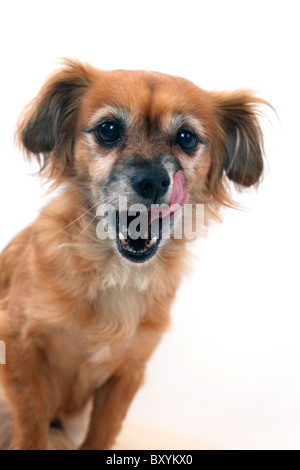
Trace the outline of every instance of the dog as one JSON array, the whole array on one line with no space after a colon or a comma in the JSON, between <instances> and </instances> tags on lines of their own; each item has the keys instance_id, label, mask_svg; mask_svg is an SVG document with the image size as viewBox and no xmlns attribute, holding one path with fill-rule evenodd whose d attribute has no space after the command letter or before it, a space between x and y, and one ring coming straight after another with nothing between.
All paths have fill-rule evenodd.
<instances>
[{"instance_id":1,"label":"dog","mask_svg":"<svg viewBox=\"0 0 300 470\"><path fill-rule=\"evenodd\" d=\"M170 324L170 309L183 274L189 270L189 252L186 248L187 238L172 236L184 207L202 205L205 209L205 227L213 220L221 220L223 208L234 205L232 187L242 189L257 185L262 181L264 165L263 137L259 119L261 106L269 104L246 89L229 92L205 91L188 80L155 72L115 70L103 71L75 60L65 59L59 69L48 78L35 99L26 107L18 122L16 136L28 159L38 161L42 180L52 189L57 189L56 195L33 224L18 234L2 253L0 259L0 338L6 348L6 365L1 365L0 418L0 448L18 450L74 449L89 450L109 449L113 446L129 406L143 382L146 364ZM157 221L157 233L133 236L129 228L141 214L146 214L146 232ZM120 197L126 198L127 206L140 205L146 208L132 215L120 205ZM162 222L169 220L169 238L162 238ZM162 212L149 217L153 205ZM116 237L98 235L113 231ZM106 222L106 231L99 225ZM99 207L105 210L99 215Z\"/></svg>"}]
</instances>

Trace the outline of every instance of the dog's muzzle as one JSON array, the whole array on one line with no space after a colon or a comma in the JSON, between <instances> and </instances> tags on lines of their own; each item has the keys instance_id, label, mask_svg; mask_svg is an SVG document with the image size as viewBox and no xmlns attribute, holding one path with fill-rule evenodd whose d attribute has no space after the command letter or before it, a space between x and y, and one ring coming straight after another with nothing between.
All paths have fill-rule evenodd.
<instances>
[{"instance_id":1,"label":"dog's muzzle","mask_svg":"<svg viewBox=\"0 0 300 470\"><path fill-rule=\"evenodd\" d=\"M153 257L157 250L162 237L164 227L169 229L167 232L170 233L170 226L175 215L181 208L184 204L187 197L187 193L185 176L183 171L179 170L174 173L173 180L173 185L171 197L169 204L160 205L156 203L161 197L167 193L170 185L170 179L168 173L164 170L139 171L134 177L132 183L135 190L139 195L154 201L150 208L145 207L138 211L133 215L127 211L118 211L116 220L117 246L120 254L128 260L135 263L143 263Z\"/></svg>"}]
</instances>

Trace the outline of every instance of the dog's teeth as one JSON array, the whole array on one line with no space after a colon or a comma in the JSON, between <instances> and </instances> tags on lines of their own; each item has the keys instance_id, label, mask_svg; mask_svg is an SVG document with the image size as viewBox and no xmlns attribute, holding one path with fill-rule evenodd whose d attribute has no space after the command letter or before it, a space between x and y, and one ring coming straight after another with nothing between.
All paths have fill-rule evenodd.
<instances>
[{"instance_id":1,"label":"dog's teeth","mask_svg":"<svg viewBox=\"0 0 300 470\"><path fill-rule=\"evenodd\" d=\"M144 234L144 239L147 239L148 237L148 229L147 229Z\"/></svg>"},{"instance_id":2,"label":"dog's teeth","mask_svg":"<svg viewBox=\"0 0 300 470\"><path fill-rule=\"evenodd\" d=\"M125 245L126 245L128 241L127 238L126 239L121 231L119 234L119 238L122 244Z\"/></svg>"},{"instance_id":3,"label":"dog's teeth","mask_svg":"<svg viewBox=\"0 0 300 470\"><path fill-rule=\"evenodd\" d=\"M124 236L127 235L128 230L126 226L122 225L119 227L120 233L122 233Z\"/></svg>"},{"instance_id":4,"label":"dog's teeth","mask_svg":"<svg viewBox=\"0 0 300 470\"><path fill-rule=\"evenodd\" d=\"M157 238L156 236L154 237L149 241L146 242L146 246L149 248L150 248L157 242Z\"/></svg>"}]
</instances>

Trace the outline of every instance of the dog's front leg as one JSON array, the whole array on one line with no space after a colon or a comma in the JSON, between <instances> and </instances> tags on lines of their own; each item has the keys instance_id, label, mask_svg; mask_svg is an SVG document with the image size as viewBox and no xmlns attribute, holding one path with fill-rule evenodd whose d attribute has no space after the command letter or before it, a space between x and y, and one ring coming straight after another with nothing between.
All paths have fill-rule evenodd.
<instances>
[{"instance_id":1,"label":"dog's front leg","mask_svg":"<svg viewBox=\"0 0 300 470\"><path fill-rule=\"evenodd\" d=\"M6 342L7 350L7 363L5 367L2 371L2 379L7 398L13 417L13 439L10 450L46 450L48 437L48 421L39 385L36 364L32 351L22 349L19 342L12 341L8 339Z\"/></svg>"},{"instance_id":2,"label":"dog's front leg","mask_svg":"<svg viewBox=\"0 0 300 470\"><path fill-rule=\"evenodd\" d=\"M89 430L85 441L80 450L100 450L109 449L113 446L115 439L121 428L122 422L133 399L137 391L142 384L144 373L144 367L139 366L139 369L127 370L123 375L110 378L100 389L96 391L94 398L94 405Z\"/></svg>"}]
</instances>

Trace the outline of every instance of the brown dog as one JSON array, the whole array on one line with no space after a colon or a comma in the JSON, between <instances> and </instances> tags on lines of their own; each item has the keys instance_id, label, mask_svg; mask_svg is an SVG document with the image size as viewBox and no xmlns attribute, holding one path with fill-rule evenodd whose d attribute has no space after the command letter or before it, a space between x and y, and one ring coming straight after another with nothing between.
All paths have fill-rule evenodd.
<instances>
[{"instance_id":1,"label":"brown dog","mask_svg":"<svg viewBox=\"0 0 300 470\"><path fill-rule=\"evenodd\" d=\"M205 205L206 222L219 218L222 207L231 205L230 180L241 189L258 183L263 172L262 139L257 107L265 102L246 91L222 93L204 91L185 79L142 71L102 71L76 61L66 60L62 68L50 77L22 115L18 127L18 137L29 158L35 158L41 163L41 176L61 188L60 194L42 211L38 220L16 237L0 256L0 338L6 345L6 364L0 367L3 396L0 400L0 446L15 449L77 448L86 449L107 449L112 446L131 402L142 382L146 363L169 325L170 308L187 262L185 239L172 236L176 217L170 201L176 202L180 209L184 203ZM133 237L128 221L135 222L135 217L128 215L127 224L120 220L119 196L126 196L129 205L144 204L148 212L152 203L163 204L170 208L171 239L161 239L161 224L165 217L160 214L158 234ZM97 230L99 222L97 207L116 206L115 238L101 238ZM81 443L72 437L76 426L86 431ZM151 230L152 218L146 227Z\"/></svg>"}]
</instances>

